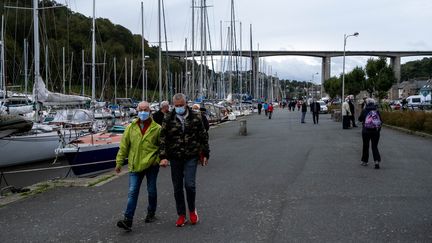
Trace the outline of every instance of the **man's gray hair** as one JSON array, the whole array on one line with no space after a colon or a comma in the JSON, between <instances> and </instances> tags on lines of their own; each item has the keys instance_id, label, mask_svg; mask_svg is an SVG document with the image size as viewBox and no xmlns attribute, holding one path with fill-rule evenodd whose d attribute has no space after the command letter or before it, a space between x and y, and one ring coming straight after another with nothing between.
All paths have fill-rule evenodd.
<instances>
[{"instance_id":1,"label":"man's gray hair","mask_svg":"<svg viewBox=\"0 0 432 243\"><path fill-rule=\"evenodd\" d=\"M160 104L160 108L167 107L169 107L169 102L167 101L162 101Z\"/></svg>"},{"instance_id":2,"label":"man's gray hair","mask_svg":"<svg viewBox=\"0 0 432 243\"><path fill-rule=\"evenodd\" d=\"M174 95L173 98L173 102L176 100L184 100L186 103L186 97L185 95L181 93L178 93Z\"/></svg>"},{"instance_id":3,"label":"man's gray hair","mask_svg":"<svg viewBox=\"0 0 432 243\"><path fill-rule=\"evenodd\" d=\"M366 104L374 104L377 102L372 98L367 98L366 100Z\"/></svg>"}]
</instances>

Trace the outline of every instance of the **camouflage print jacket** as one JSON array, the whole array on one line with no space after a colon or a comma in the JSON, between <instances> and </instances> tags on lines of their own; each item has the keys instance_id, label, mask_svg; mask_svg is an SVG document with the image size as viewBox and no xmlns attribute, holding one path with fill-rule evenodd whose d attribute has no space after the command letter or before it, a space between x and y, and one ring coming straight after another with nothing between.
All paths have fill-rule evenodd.
<instances>
[{"instance_id":1,"label":"camouflage print jacket","mask_svg":"<svg viewBox=\"0 0 432 243\"><path fill-rule=\"evenodd\" d=\"M187 109L188 114L185 118L184 131L183 131L181 122L177 116L174 110L167 114L164 118L160 135L160 159L168 159L181 160L190 159L198 156L199 158L201 151L205 157L209 158L209 153L208 134L204 127L200 113L194 113L188 106Z\"/></svg>"}]
</instances>

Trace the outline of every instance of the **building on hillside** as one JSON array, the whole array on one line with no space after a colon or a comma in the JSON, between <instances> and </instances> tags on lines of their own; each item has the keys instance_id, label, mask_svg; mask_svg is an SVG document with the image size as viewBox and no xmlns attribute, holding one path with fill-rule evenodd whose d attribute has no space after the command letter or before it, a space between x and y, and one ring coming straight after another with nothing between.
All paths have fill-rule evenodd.
<instances>
[{"instance_id":1,"label":"building on hillside","mask_svg":"<svg viewBox=\"0 0 432 243\"><path fill-rule=\"evenodd\" d=\"M390 89L388 92L388 99L392 100L401 99L405 98L409 96L419 94L421 88L429 86L430 88L431 86L431 81L430 79L428 80L412 80L404 81L399 84L394 84Z\"/></svg>"}]
</instances>

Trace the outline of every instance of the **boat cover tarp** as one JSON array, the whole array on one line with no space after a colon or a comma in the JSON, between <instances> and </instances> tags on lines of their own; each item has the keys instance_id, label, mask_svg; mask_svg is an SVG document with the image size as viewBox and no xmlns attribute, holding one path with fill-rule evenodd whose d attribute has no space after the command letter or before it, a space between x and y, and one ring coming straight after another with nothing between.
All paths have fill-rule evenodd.
<instances>
[{"instance_id":1,"label":"boat cover tarp","mask_svg":"<svg viewBox=\"0 0 432 243\"><path fill-rule=\"evenodd\" d=\"M27 120L20 116L6 115L1 115L0 118L0 131L5 131L1 133L3 137L11 134L16 132L19 133L27 132L31 130L33 125L32 121ZM6 131L8 130L14 130L12 131Z\"/></svg>"}]
</instances>

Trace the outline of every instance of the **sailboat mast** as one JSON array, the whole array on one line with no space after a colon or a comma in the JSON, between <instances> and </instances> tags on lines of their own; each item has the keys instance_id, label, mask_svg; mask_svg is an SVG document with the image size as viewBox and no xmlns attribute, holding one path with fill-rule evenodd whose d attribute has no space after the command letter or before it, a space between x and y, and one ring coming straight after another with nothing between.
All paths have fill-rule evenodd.
<instances>
[{"instance_id":1,"label":"sailboat mast","mask_svg":"<svg viewBox=\"0 0 432 243\"><path fill-rule=\"evenodd\" d=\"M113 62L114 70L114 104L117 104L117 73L116 62L116 58L115 56Z\"/></svg>"},{"instance_id":2,"label":"sailboat mast","mask_svg":"<svg viewBox=\"0 0 432 243\"><path fill-rule=\"evenodd\" d=\"M159 88L159 101L160 103L163 99L162 88L162 62L161 37L161 0L158 0L158 45L159 43L158 54L159 59L158 62L158 66L159 72L158 70Z\"/></svg>"},{"instance_id":3,"label":"sailboat mast","mask_svg":"<svg viewBox=\"0 0 432 243\"><path fill-rule=\"evenodd\" d=\"M256 85L254 81L254 70L255 68L253 56L252 52L253 52L252 32L252 24L250 24L250 62L251 72L250 77L249 90L251 94L254 93L252 89L252 84L253 82L255 86ZM256 96L255 98L257 98Z\"/></svg>"},{"instance_id":4,"label":"sailboat mast","mask_svg":"<svg viewBox=\"0 0 432 243\"><path fill-rule=\"evenodd\" d=\"M145 50L144 29L144 11L143 2L141 2L141 15L142 33L142 72L142 100L147 100L147 96L145 86Z\"/></svg>"},{"instance_id":5,"label":"sailboat mast","mask_svg":"<svg viewBox=\"0 0 432 243\"><path fill-rule=\"evenodd\" d=\"M187 64L188 59L188 55L187 50L188 52L188 47L187 38L185 38L185 76L184 87L182 84L181 88L184 89L183 92L184 93L188 94L188 63Z\"/></svg>"},{"instance_id":6,"label":"sailboat mast","mask_svg":"<svg viewBox=\"0 0 432 243\"><path fill-rule=\"evenodd\" d=\"M242 81L243 75L242 70L243 68L242 63L243 65L242 61L243 57L242 59L242 24L240 21L240 55L239 53L240 59L240 67L239 84L240 101L240 105L241 107L242 97L242 91L243 79Z\"/></svg>"},{"instance_id":7,"label":"sailboat mast","mask_svg":"<svg viewBox=\"0 0 432 243\"><path fill-rule=\"evenodd\" d=\"M95 58L96 52L95 33L95 0L93 0L93 9L92 28L92 67L92 101L94 101L96 97L95 96L95 74Z\"/></svg>"},{"instance_id":8,"label":"sailboat mast","mask_svg":"<svg viewBox=\"0 0 432 243\"><path fill-rule=\"evenodd\" d=\"M48 44L46 44L45 47L45 79L46 87L49 88L49 53Z\"/></svg>"},{"instance_id":9,"label":"sailboat mast","mask_svg":"<svg viewBox=\"0 0 432 243\"><path fill-rule=\"evenodd\" d=\"M200 69L199 88L199 99L202 95L203 87L203 82L204 76L203 78L204 72L203 67L204 63L203 56L204 43L204 39L203 35L205 35L204 30L204 10L203 12L204 5L204 1L202 0L200 2L200 42Z\"/></svg>"},{"instance_id":10,"label":"sailboat mast","mask_svg":"<svg viewBox=\"0 0 432 243\"><path fill-rule=\"evenodd\" d=\"M225 96L224 81L224 76L223 63L224 59L223 52L223 30L222 21L220 21L220 53L220 70L221 72L220 81L218 93L218 98L221 98ZM223 92L223 96L222 94Z\"/></svg>"},{"instance_id":11,"label":"sailboat mast","mask_svg":"<svg viewBox=\"0 0 432 243\"><path fill-rule=\"evenodd\" d=\"M62 47L62 67L63 65L62 72L62 93L65 94L66 92L65 93L66 87L66 82L65 65L65 47Z\"/></svg>"},{"instance_id":12,"label":"sailboat mast","mask_svg":"<svg viewBox=\"0 0 432 243\"><path fill-rule=\"evenodd\" d=\"M195 0L192 0L192 40L192 62L191 81L191 99L194 100L195 98L195 52L194 54L195 50Z\"/></svg>"},{"instance_id":13,"label":"sailboat mast","mask_svg":"<svg viewBox=\"0 0 432 243\"><path fill-rule=\"evenodd\" d=\"M38 0L33 0L33 18L34 42L33 40L34 48L34 83L36 84L38 81L40 77L40 57L39 36L39 32L38 11ZM36 103L38 98L36 94L35 98L35 102L36 100Z\"/></svg>"},{"instance_id":14,"label":"sailboat mast","mask_svg":"<svg viewBox=\"0 0 432 243\"><path fill-rule=\"evenodd\" d=\"M5 64L4 66L5 59L4 50L5 52L4 44L5 46L4 37L4 15L2 15L1 30L1 79L0 81L2 86L3 94L3 99L7 98L6 97L6 90L5 73Z\"/></svg>"},{"instance_id":15,"label":"sailboat mast","mask_svg":"<svg viewBox=\"0 0 432 243\"><path fill-rule=\"evenodd\" d=\"M82 53L82 96L85 96L85 52L83 48Z\"/></svg>"},{"instance_id":16,"label":"sailboat mast","mask_svg":"<svg viewBox=\"0 0 432 243\"><path fill-rule=\"evenodd\" d=\"M28 44L27 39L24 39L24 70L25 86L25 92L27 95L28 91Z\"/></svg>"}]
</instances>

